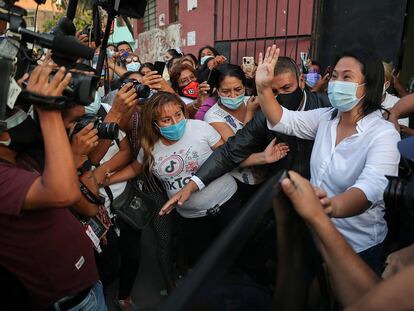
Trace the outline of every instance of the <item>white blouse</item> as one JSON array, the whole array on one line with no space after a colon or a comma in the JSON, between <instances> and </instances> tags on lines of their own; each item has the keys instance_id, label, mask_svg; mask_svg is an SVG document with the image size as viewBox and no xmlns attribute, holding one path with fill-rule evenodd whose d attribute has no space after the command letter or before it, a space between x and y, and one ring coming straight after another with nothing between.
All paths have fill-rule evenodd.
<instances>
[{"instance_id":1,"label":"white blouse","mask_svg":"<svg viewBox=\"0 0 414 311\"><path fill-rule=\"evenodd\" d=\"M379 111L372 112L357 122L357 133L344 139L336 146L336 133L339 117L331 118L332 108L323 108L302 112L291 111L283 108L283 114L279 123L274 127L268 122L269 129L286 134L315 141L311 157L311 183L325 190L329 197L341 194L350 188L358 188L363 192L372 205L363 213L354 217L332 219L333 222L357 253L361 252L382 242L385 238L387 231L387 226L383 216L385 208L383 200L383 193L388 183L386 175L394 176L398 175L398 167L400 156L397 147L400 136L392 124L384 119Z\"/></svg>"}]
</instances>

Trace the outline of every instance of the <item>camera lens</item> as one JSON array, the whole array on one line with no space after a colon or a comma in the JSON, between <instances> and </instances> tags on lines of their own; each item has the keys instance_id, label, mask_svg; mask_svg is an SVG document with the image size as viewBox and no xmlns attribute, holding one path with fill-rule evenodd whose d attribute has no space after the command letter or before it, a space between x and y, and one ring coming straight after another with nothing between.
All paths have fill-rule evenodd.
<instances>
[{"instance_id":1,"label":"camera lens","mask_svg":"<svg viewBox=\"0 0 414 311\"><path fill-rule=\"evenodd\" d=\"M97 127L98 133L98 137L101 139L112 139L110 140L118 139L119 131L119 127L117 123L109 123L101 122Z\"/></svg>"},{"instance_id":2,"label":"camera lens","mask_svg":"<svg viewBox=\"0 0 414 311\"><path fill-rule=\"evenodd\" d=\"M135 87L136 92L138 97L141 98L148 98L150 95L150 88L148 86L140 84L136 84Z\"/></svg>"}]
</instances>

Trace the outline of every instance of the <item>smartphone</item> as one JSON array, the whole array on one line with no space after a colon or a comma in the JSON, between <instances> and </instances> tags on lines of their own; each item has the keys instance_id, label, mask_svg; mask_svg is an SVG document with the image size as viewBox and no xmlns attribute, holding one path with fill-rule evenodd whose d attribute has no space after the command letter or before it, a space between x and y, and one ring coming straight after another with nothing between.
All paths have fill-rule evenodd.
<instances>
[{"instance_id":1,"label":"smartphone","mask_svg":"<svg viewBox=\"0 0 414 311\"><path fill-rule=\"evenodd\" d=\"M255 64L254 59L254 57L243 57L242 61L244 66L248 72L252 72L254 68Z\"/></svg>"},{"instance_id":2,"label":"smartphone","mask_svg":"<svg viewBox=\"0 0 414 311\"><path fill-rule=\"evenodd\" d=\"M162 77L164 70L165 66L165 62L160 61L156 61L154 64L155 71L157 71L159 75L161 75Z\"/></svg>"},{"instance_id":3,"label":"smartphone","mask_svg":"<svg viewBox=\"0 0 414 311\"><path fill-rule=\"evenodd\" d=\"M328 78L331 78L332 74L334 68L332 66L328 66L325 71L322 77L324 77L328 74L329 75Z\"/></svg>"}]
</instances>

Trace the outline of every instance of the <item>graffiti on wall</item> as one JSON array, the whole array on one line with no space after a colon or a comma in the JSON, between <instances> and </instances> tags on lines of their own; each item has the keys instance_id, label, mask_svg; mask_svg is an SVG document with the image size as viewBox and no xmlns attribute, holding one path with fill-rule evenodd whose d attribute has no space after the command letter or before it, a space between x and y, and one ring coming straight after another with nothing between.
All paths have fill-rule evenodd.
<instances>
[{"instance_id":1,"label":"graffiti on wall","mask_svg":"<svg viewBox=\"0 0 414 311\"><path fill-rule=\"evenodd\" d=\"M181 24L174 24L162 29L158 28L141 33L138 36L137 45L138 43L137 49L140 56L141 62L154 62L159 60L163 60L163 56L166 51L171 48L180 48L181 44L180 39Z\"/></svg>"}]
</instances>

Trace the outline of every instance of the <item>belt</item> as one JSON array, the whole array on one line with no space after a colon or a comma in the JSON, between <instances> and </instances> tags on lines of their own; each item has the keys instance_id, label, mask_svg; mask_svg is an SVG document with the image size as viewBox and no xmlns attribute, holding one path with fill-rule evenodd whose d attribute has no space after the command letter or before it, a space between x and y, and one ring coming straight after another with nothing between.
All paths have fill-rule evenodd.
<instances>
[{"instance_id":1,"label":"belt","mask_svg":"<svg viewBox=\"0 0 414 311\"><path fill-rule=\"evenodd\" d=\"M47 311L56 310L64 311L72 308L81 303L87 296L90 292L92 288L92 286L83 290L77 294L73 296L67 296L61 299L48 308Z\"/></svg>"}]
</instances>

